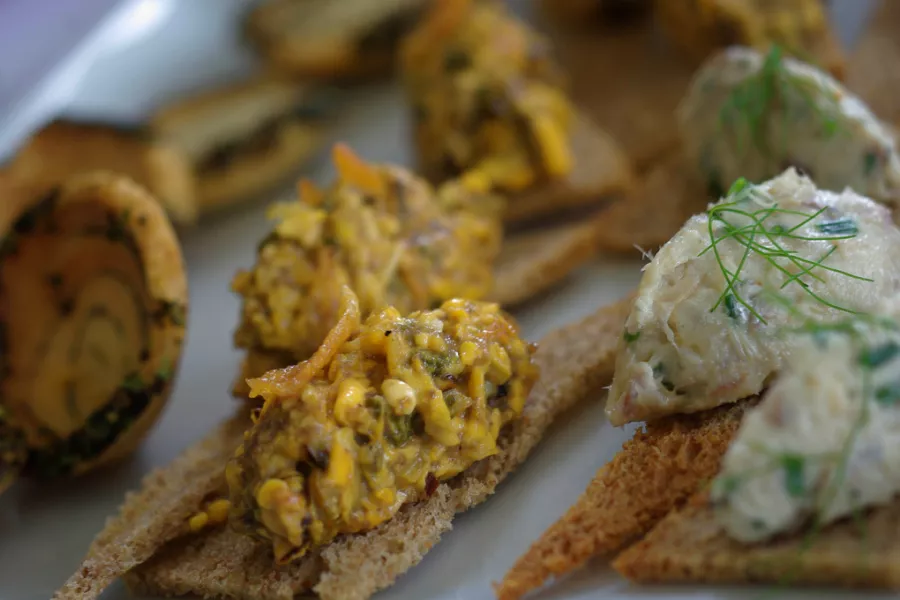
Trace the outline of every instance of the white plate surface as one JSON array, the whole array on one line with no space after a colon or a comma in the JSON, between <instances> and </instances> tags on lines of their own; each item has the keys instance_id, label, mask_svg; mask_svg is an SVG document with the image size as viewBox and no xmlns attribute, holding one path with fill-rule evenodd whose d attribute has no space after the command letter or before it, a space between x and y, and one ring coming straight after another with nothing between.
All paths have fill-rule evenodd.
<instances>
[{"instance_id":1,"label":"white plate surface","mask_svg":"<svg viewBox=\"0 0 900 600\"><path fill-rule=\"evenodd\" d=\"M19 485L0 499L0 600L46 600L77 566L90 541L122 499L150 468L165 464L231 412L234 402L226 393L240 355L232 349L231 335L238 313L238 301L227 289L235 269L252 265L257 241L268 231L262 203L214 219L183 237L191 290L189 340L174 396L160 423L134 458L116 468L75 481L47 486ZM610 459L632 431L611 428L602 417L602 396L598 396L560 420L526 463L489 502L456 519L454 528L423 562L390 589L378 595L378 600L486 600L492 598L490 583L499 579L516 558L575 501L597 468ZM126 26L107 27L81 49L81 56L63 65L46 87L71 114L108 114L124 120L140 119L157 104L190 90L236 77L251 70L254 61L238 44L234 21L248 3L238 0L141 0L131 3L139 9L123 17ZM529 339L537 339L551 329L588 314L597 307L622 297L639 282L639 261L606 259L597 259L560 288L516 313ZM610 599L674 599L840 598L848 594L729 588L632 588L599 562L536 597L543 600ZM407 130L399 92L389 85L357 97L333 137L346 141L367 159L408 164ZM333 176L327 161L319 160L308 173L322 183ZM131 598L122 584L103 595L106 600ZM858 27L849 16L844 25Z\"/></svg>"}]
</instances>

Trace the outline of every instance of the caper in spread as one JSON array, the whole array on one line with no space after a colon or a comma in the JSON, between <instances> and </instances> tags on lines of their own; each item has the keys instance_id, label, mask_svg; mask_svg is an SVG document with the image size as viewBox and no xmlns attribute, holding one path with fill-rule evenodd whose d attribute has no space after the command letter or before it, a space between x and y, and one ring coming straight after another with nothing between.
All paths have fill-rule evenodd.
<instances>
[{"instance_id":1,"label":"caper in spread","mask_svg":"<svg viewBox=\"0 0 900 600\"><path fill-rule=\"evenodd\" d=\"M571 170L572 161L568 140L573 110L562 88L562 79L545 40L506 12L500 3L450 0L437 3L431 14L407 39L403 52L403 71L407 92L413 107L415 139L421 169L430 177L441 180L469 173L507 191L522 190L541 180L562 177Z\"/></svg>"},{"instance_id":2,"label":"caper in spread","mask_svg":"<svg viewBox=\"0 0 900 600\"><path fill-rule=\"evenodd\" d=\"M404 313L432 307L451 297L481 298L491 290L493 266L502 239L498 200L458 182L448 183L435 192L426 182L400 168L365 164L345 147L337 146L334 156L339 179L324 191L307 182L301 183L298 201L273 206L270 214L278 221L272 233L260 245L256 266L235 276L233 287L243 298L242 319L235 336L236 345L278 360L248 361L271 368L309 358L337 321L341 287L348 284L358 296L363 316L389 305Z\"/></svg>"},{"instance_id":3,"label":"caper in spread","mask_svg":"<svg viewBox=\"0 0 900 600\"><path fill-rule=\"evenodd\" d=\"M525 400L538 374L532 359L534 348L520 338L515 324L494 304L463 300L448 300L439 309L402 315L395 307L383 308L360 324L360 308L353 293L345 287L342 319L310 361L250 381L251 393L266 398L261 413L226 470L232 505L231 519L254 535L271 541L277 561L286 562L302 556L308 549L330 542L336 535L368 530L393 517L402 505L427 497L439 484L496 452L498 436L505 425L522 414Z\"/></svg>"}]
</instances>

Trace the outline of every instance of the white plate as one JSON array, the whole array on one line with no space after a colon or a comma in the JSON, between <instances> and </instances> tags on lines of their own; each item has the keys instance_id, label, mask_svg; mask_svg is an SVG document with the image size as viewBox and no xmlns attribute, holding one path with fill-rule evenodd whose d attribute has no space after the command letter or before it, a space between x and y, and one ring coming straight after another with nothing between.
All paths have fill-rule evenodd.
<instances>
[{"instance_id":1,"label":"white plate","mask_svg":"<svg viewBox=\"0 0 900 600\"><path fill-rule=\"evenodd\" d=\"M173 398L160 423L134 458L116 468L75 481L47 486L19 485L0 499L0 600L46 600L77 566L94 535L148 469L165 464L231 412L234 404L227 391L238 360L230 339L238 312L238 301L227 289L235 269L252 265L256 243L268 229L261 204L213 220L183 238L191 289L190 329L182 369ZM128 120L141 118L157 104L186 91L239 76L252 68L253 60L238 44L234 18L248 4L239 0L138 0L97 31L46 83L44 94L56 99L45 107L64 106L72 113L97 113ZM526 464L505 483L488 503L457 518L453 531L395 586L379 595L379 600L486 600L493 598L490 587L528 546L574 502L598 467L608 461L632 432L612 429L602 417L602 395L561 419ZM623 296L638 283L640 262L605 259L589 265L560 288L517 313L531 340ZM401 95L390 85L360 95L335 134L369 160L410 163ZM598 563L538 596L544 600L686 598L750 599L764 597L761 589L685 588L633 588ZM323 182L332 177L331 167L321 160L311 177ZM130 598L123 585L117 585L103 597L109 600ZM783 598L824 598L824 593L776 592ZM858 26L852 15L841 19L850 30ZM18 134L35 123L22 121L14 126ZM33 121L41 117L37 111L26 115ZM827 597L847 597L840 592Z\"/></svg>"}]
</instances>

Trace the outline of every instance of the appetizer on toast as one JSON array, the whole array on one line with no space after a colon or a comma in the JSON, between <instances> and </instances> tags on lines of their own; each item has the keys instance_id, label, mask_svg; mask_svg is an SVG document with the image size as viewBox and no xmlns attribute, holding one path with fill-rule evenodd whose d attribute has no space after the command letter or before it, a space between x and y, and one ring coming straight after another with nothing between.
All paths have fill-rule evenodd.
<instances>
[{"instance_id":1,"label":"appetizer on toast","mask_svg":"<svg viewBox=\"0 0 900 600\"><path fill-rule=\"evenodd\" d=\"M414 117L414 141L420 170L434 182L458 177L484 182L492 188L510 195L506 220L522 220L597 203L609 195L626 191L632 185L631 167L610 137L580 115L567 98L561 76L545 40L506 12L500 3L467 0L439 0L423 22L405 40L402 55L403 77Z\"/></svg>"},{"instance_id":2,"label":"appetizer on toast","mask_svg":"<svg viewBox=\"0 0 900 600\"><path fill-rule=\"evenodd\" d=\"M187 291L180 247L156 199L126 177L103 173L89 173L73 177L43 196L34 196L31 187L3 187L4 209L0 218L0 287L0 341L3 347L0 414L0 490L20 476L47 478L77 475L129 454L145 436L166 403L179 362L186 329Z\"/></svg>"},{"instance_id":3,"label":"appetizer on toast","mask_svg":"<svg viewBox=\"0 0 900 600\"><path fill-rule=\"evenodd\" d=\"M524 460L557 415L609 382L615 345L631 300L626 300L546 335L530 361L516 363L520 384L508 386L509 399L520 398L536 368L541 375L520 409L521 413L496 433L470 425L481 441L495 440L496 448L485 455L483 449L468 457L485 456L444 483L423 473L424 482L416 475L419 502L405 504L390 518L368 531L345 535L319 548L310 547L305 556L278 568L269 543L209 522L189 536L191 517L209 508L205 500L228 493L224 467L244 439L244 428L271 426L288 397L274 397L254 426L242 412L168 466L148 477L142 490L128 497L118 517L97 537L82 566L56 595L57 600L96 598L114 579L123 575L134 590L161 595L195 594L238 598L287 597L313 592L324 599L368 598L417 563L451 526L454 515L485 500L505 477ZM372 343L382 346L387 355L375 354L389 366L393 352L387 348L394 335L412 334L412 344L420 336L402 326L390 325L391 335L384 335L387 320L408 321L390 309L369 319L378 327L353 333L350 324L359 322L349 301L343 319L313 359L284 371L274 371L258 382L273 393L285 393L301 382L319 381L327 389L333 385L327 374L338 368L339 356L350 356ZM430 314L440 323L463 304L487 311L483 317L499 325L507 319L491 305L453 301L437 311L418 313L429 332L434 329ZM496 393L488 385L499 373L489 374L492 362L475 362L484 379L464 365L460 373L469 383L460 395ZM408 372L411 381L440 387L450 380L431 373L417 356L409 364L401 360L396 366ZM434 335L460 340L460 362L470 348L458 335L493 336L502 331L446 327ZM430 435L428 427L417 430L411 425L406 445L396 450L419 452ZM356 477L364 473L342 460L340 452L327 456L326 476L332 468ZM384 398L382 422L398 416ZM327 480L312 465L307 475L327 486ZM507 410L494 403L481 403L485 411ZM358 408L345 413L354 423ZM380 480L367 478L364 489ZM361 410L371 413L364 399ZM423 394L417 405L433 395ZM266 489L283 488L277 482ZM467 415L477 406L470 402ZM314 397L300 392L300 399ZM385 438L383 446L395 444Z\"/></svg>"},{"instance_id":4,"label":"appetizer on toast","mask_svg":"<svg viewBox=\"0 0 900 600\"><path fill-rule=\"evenodd\" d=\"M696 493L704 492L704 483L719 473L726 450L741 458L728 459L713 497L727 507L731 460L740 466L766 460L770 455L749 454L738 441L729 451L734 436L760 436L747 424L774 413L770 396L795 383L794 365L809 348L807 330L842 331L848 319L863 321L896 302L900 275L900 233L884 207L848 189L840 193L817 189L809 179L792 170L757 186L738 179L724 199L688 221L648 264L620 340L606 412L613 425L646 420L647 424L596 477L578 503L517 562L497 589L502 600L518 598L547 580L583 565L592 555L611 555L648 532L657 522ZM759 493L734 505L745 525L761 510ZM799 501L783 511L794 525L815 511ZM824 402L826 408L803 407L803 411L842 410L839 403L807 397L807 403ZM702 576L689 567L692 555L685 549L684 570L672 569L685 575ZM749 486L747 493L778 478L777 474ZM756 398L773 381L782 381L770 388L757 410ZM654 560L671 560L660 545ZM621 568L638 579L633 568L620 561ZM828 469L807 476L828 479ZM783 439L803 440L797 430ZM857 386L851 376L843 386ZM783 438L768 436L774 445ZM833 435L822 443L835 444ZM660 578L659 570L647 579ZM658 562L654 569L668 569Z\"/></svg>"}]
</instances>

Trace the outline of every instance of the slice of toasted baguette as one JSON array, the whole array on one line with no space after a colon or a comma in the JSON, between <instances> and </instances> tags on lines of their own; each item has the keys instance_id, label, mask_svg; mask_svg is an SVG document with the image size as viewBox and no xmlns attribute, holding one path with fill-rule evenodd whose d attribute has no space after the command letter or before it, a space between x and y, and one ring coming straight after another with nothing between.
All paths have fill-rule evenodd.
<instances>
[{"instance_id":1,"label":"slice of toasted baguette","mask_svg":"<svg viewBox=\"0 0 900 600\"><path fill-rule=\"evenodd\" d=\"M95 539L79 569L54 596L56 600L95 598L116 579L129 570L149 559L162 544L186 532L186 521L198 508L206 497L225 488L223 465L239 445L250 422L248 413L242 410L202 440L189 448L165 468L156 470L147 475L139 492L127 495L118 515L108 520L104 529Z\"/></svg>"},{"instance_id":2,"label":"slice of toasted baguette","mask_svg":"<svg viewBox=\"0 0 900 600\"><path fill-rule=\"evenodd\" d=\"M614 196L624 195L633 189L636 181L632 167L617 141L582 113L578 112L574 121L570 142L570 148L574 161L572 169L564 179L541 184L534 188L510 198L505 215L506 222L526 222L545 216L597 204Z\"/></svg>"},{"instance_id":3,"label":"slice of toasted baguette","mask_svg":"<svg viewBox=\"0 0 900 600\"><path fill-rule=\"evenodd\" d=\"M362 599L393 582L401 574L416 564L450 526L453 515L484 500L510 471L523 461L557 415L590 395L611 380L615 349L632 302L631 298L603 308L587 318L554 331L545 336L535 357L543 375L529 398L525 413L501 438L499 452L439 488L429 500L405 507L397 517L366 534L343 538L301 562L282 569L275 569L269 548L224 528L175 540L163 547L163 543L182 534L186 517L197 510L203 497L221 486L221 471L240 437L228 426L212 434L208 439L147 480L142 491L127 500L120 515L106 526L80 569L57 595L57 600L92 599L117 576L133 568L126 579L136 590L163 595L195 594L239 598L289 598L312 587L323 599ZM152 555L150 562L134 568Z\"/></svg>"},{"instance_id":4,"label":"slice of toasted baguette","mask_svg":"<svg viewBox=\"0 0 900 600\"><path fill-rule=\"evenodd\" d=\"M189 159L175 147L167 144L145 129L104 122L67 120L61 119L50 123L35 133L16 154L6 169L7 175L29 187L35 195L42 195L75 175L97 170L112 171L126 175L147 188L160 202L172 218L179 223L191 223L196 217L195 183Z\"/></svg>"},{"instance_id":5,"label":"slice of toasted baguette","mask_svg":"<svg viewBox=\"0 0 900 600\"><path fill-rule=\"evenodd\" d=\"M693 169L686 165L680 148L676 148L643 174L634 192L602 211L598 217L598 248L602 251L621 253L656 250L675 235L690 217L705 210L710 201L709 192L693 173Z\"/></svg>"},{"instance_id":6,"label":"slice of toasted baguette","mask_svg":"<svg viewBox=\"0 0 900 600\"><path fill-rule=\"evenodd\" d=\"M678 415L647 424L644 430L638 430L611 462L600 469L584 493L559 521L549 528L515 564L496 588L499 600L514 600L539 587L552 576L560 577L584 565L590 557L610 555L641 536L675 507L686 500L718 472L720 461L739 425L745 410L753 402L744 402L690 415Z\"/></svg>"},{"instance_id":7,"label":"slice of toasted baguette","mask_svg":"<svg viewBox=\"0 0 900 600\"><path fill-rule=\"evenodd\" d=\"M868 26L851 55L847 71L847 87L861 97L879 118L895 126L900 126L900 97L897 92L900 88L900 3L893 1L884 1L871 17Z\"/></svg>"},{"instance_id":8,"label":"slice of toasted baguette","mask_svg":"<svg viewBox=\"0 0 900 600\"><path fill-rule=\"evenodd\" d=\"M814 534L793 536L758 545L745 545L732 540L716 522L706 494L700 493L685 507L668 515L645 538L622 553L613 563L614 568L628 579L639 582L768 583L793 586L829 586L900 589L900 502L868 511L858 519L851 518L829 526Z\"/></svg>"}]
</instances>

